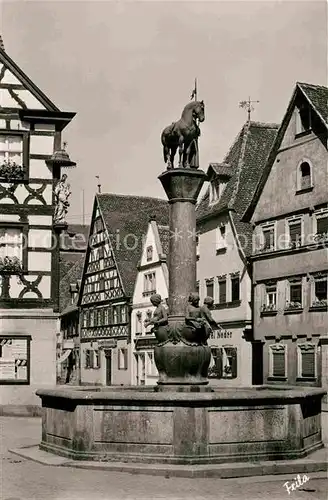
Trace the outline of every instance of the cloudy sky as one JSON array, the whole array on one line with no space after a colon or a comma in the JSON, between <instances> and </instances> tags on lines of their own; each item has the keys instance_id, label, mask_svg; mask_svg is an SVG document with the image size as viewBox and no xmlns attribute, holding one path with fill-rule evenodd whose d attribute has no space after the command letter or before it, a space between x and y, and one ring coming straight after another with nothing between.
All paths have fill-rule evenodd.
<instances>
[{"instance_id":1,"label":"cloudy sky","mask_svg":"<svg viewBox=\"0 0 328 500\"><path fill-rule=\"evenodd\" d=\"M73 191L69 216L69 222L82 222L82 190L85 194L85 214L88 223L97 183L96 175L100 176L103 192L165 197L157 177L164 168L160 138L162 129L180 116L182 109L189 99L195 76L198 80L199 99L204 99L206 107L206 120L202 125L200 148L201 168L206 170L209 162L221 160L246 119L246 112L237 105L249 96L259 101L251 119L266 122L281 122L296 81L327 85L327 6L325 0L297 1L154 1L22 1L2 0L0 7L0 27L7 52L62 111L76 111L77 115L65 132L69 154L78 166L69 176Z\"/></svg>"}]
</instances>

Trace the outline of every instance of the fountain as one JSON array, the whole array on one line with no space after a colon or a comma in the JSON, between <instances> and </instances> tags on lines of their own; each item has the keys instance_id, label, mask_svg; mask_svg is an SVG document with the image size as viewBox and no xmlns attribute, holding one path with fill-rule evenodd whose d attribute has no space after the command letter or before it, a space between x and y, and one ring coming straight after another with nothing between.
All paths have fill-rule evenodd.
<instances>
[{"instance_id":1,"label":"fountain","mask_svg":"<svg viewBox=\"0 0 328 500\"><path fill-rule=\"evenodd\" d=\"M157 387L74 387L37 390L43 406L41 449L76 460L135 463L145 466L156 463L171 467L178 464L200 466L235 462L300 458L323 446L321 438L321 401L324 391L320 388L257 387L230 389L211 388L208 383L207 374L211 353L207 343L208 323L195 293L196 277L196 228L195 203L206 177L197 164L199 127L204 118L204 102L193 101L186 106L181 119L164 130L162 140L167 168L159 177L170 202L169 294L169 318L154 328L158 343L155 349L155 361L160 376ZM175 169L173 161L179 147L179 165Z\"/></svg>"}]
</instances>

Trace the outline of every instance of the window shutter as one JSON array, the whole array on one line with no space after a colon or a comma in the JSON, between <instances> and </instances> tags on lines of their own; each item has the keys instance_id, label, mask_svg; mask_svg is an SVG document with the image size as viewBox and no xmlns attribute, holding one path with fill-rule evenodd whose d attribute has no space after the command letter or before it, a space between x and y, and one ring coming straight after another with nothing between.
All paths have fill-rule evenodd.
<instances>
[{"instance_id":1,"label":"window shutter","mask_svg":"<svg viewBox=\"0 0 328 500\"><path fill-rule=\"evenodd\" d=\"M285 377L285 372L286 374L285 367L285 352L286 351L283 350L279 351L274 351L273 354L273 376L276 377Z\"/></svg>"},{"instance_id":2,"label":"window shutter","mask_svg":"<svg viewBox=\"0 0 328 500\"><path fill-rule=\"evenodd\" d=\"M95 359L95 355L94 350L90 350L90 368L94 368Z\"/></svg>"},{"instance_id":3,"label":"window shutter","mask_svg":"<svg viewBox=\"0 0 328 500\"><path fill-rule=\"evenodd\" d=\"M226 280L219 282L219 303L226 303Z\"/></svg>"},{"instance_id":4,"label":"window shutter","mask_svg":"<svg viewBox=\"0 0 328 500\"><path fill-rule=\"evenodd\" d=\"M317 233L321 234L326 233L328 232L328 217L322 217L317 219Z\"/></svg>"},{"instance_id":5,"label":"window shutter","mask_svg":"<svg viewBox=\"0 0 328 500\"><path fill-rule=\"evenodd\" d=\"M237 348L232 348L231 351L231 366L232 378L236 378L237 376Z\"/></svg>"}]
</instances>

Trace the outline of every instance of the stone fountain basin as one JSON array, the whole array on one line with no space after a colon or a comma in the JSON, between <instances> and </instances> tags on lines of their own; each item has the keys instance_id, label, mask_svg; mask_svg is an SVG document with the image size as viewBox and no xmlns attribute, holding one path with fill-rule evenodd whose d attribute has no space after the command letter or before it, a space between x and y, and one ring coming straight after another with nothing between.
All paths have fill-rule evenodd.
<instances>
[{"instance_id":1,"label":"stone fountain basin","mask_svg":"<svg viewBox=\"0 0 328 500\"><path fill-rule=\"evenodd\" d=\"M152 387L70 387L38 390L37 395L42 399L42 438L40 449L76 460L83 460L175 464L208 464L244 461L282 460L301 458L322 447L321 426L321 400L326 392L319 388L264 386L232 389L179 387L168 390L158 390L160 386Z\"/></svg>"}]
</instances>

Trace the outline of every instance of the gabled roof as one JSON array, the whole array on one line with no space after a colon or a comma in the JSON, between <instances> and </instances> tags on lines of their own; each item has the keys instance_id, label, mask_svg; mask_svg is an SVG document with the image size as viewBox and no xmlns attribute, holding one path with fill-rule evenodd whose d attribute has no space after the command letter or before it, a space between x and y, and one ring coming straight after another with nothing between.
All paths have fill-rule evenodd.
<instances>
[{"instance_id":1,"label":"gabled roof","mask_svg":"<svg viewBox=\"0 0 328 500\"><path fill-rule=\"evenodd\" d=\"M223 178L229 178L232 176L232 172L231 165L226 163L210 163L207 173L207 177L210 179L215 176Z\"/></svg>"},{"instance_id":2,"label":"gabled roof","mask_svg":"<svg viewBox=\"0 0 328 500\"><path fill-rule=\"evenodd\" d=\"M61 316L62 316L72 311L77 309L78 295L77 293L73 304L72 305L71 300L70 285L78 282L81 278L83 273L84 261L85 256L83 253L77 260L74 264L63 277L60 281L59 292L59 308Z\"/></svg>"},{"instance_id":3,"label":"gabled roof","mask_svg":"<svg viewBox=\"0 0 328 500\"><path fill-rule=\"evenodd\" d=\"M301 95L306 98L312 109L326 129L328 125L328 106L327 102L328 98L328 89L327 87L297 82L294 91L279 129L261 177L252 200L248 207L246 208L242 218L242 221L246 222L250 220L257 204L272 167L274 161L284 136L292 114L295 106L295 102L299 95Z\"/></svg>"},{"instance_id":4,"label":"gabled roof","mask_svg":"<svg viewBox=\"0 0 328 500\"><path fill-rule=\"evenodd\" d=\"M10 57L5 51L2 42L2 46L0 46L0 81L2 80L5 74L6 70L8 70L20 81L24 88L28 90L48 111L56 112L60 111L58 107L38 88L22 70ZM19 100L19 95L17 101L17 95L16 97L17 103Z\"/></svg>"},{"instance_id":5,"label":"gabled roof","mask_svg":"<svg viewBox=\"0 0 328 500\"><path fill-rule=\"evenodd\" d=\"M232 211L233 220L238 234L248 235L252 233L249 224L242 223L240 220L242 215L250 203L262 173L268 156L277 133L278 125L255 122L251 121L246 123L241 130L224 159L223 163L231 165L224 168L230 168L231 175L221 196L216 203L209 204L209 188L195 210L198 224L205 220L216 216L226 211ZM245 250L246 256L251 250L251 238L247 237L249 244Z\"/></svg>"},{"instance_id":6,"label":"gabled roof","mask_svg":"<svg viewBox=\"0 0 328 500\"><path fill-rule=\"evenodd\" d=\"M97 194L96 199L111 241L119 274L120 274L125 295L131 297L133 293L135 282L137 275L137 267L141 257L142 250L143 238L146 234L150 218L154 217L159 225L163 225L167 223L169 215L169 203L165 200L148 197L111 194Z\"/></svg>"}]
</instances>

